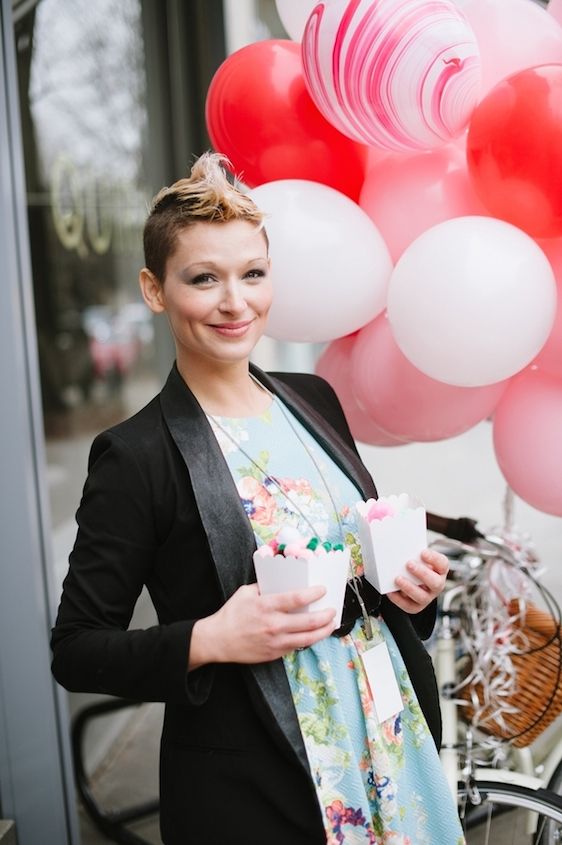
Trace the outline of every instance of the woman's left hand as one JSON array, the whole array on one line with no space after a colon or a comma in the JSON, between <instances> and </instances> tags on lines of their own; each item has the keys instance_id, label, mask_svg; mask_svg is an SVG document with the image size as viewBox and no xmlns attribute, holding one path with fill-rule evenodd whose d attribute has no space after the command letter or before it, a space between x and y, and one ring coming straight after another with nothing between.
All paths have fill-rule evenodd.
<instances>
[{"instance_id":1,"label":"woman's left hand","mask_svg":"<svg viewBox=\"0 0 562 845\"><path fill-rule=\"evenodd\" d=\"M408 561L406 569L422 583L416 584L404 576L398 576L395 581L399 589L394 592L388 593L388 598L397 606L408 613L414 614L418 613L428 606L442 591L444 587L449 566L449 562L446 556L433 550L427 549L421 552L421 561Z\"/></svg>"}]
</instances>

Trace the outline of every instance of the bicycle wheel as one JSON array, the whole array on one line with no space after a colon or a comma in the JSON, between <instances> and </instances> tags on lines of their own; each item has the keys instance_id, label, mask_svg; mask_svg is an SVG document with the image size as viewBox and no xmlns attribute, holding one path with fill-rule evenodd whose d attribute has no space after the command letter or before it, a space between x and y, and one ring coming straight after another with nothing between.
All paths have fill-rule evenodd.
<instances>
[{"instance_id":1,"label":"bicycle wheel","mask_svg":"<svg viewBox=\"0 0 562 845\"><path fill-rule=\"evenodd\" d=\"M474 784L482 801L478 804L472 804L467 794L466 787L460 783L458 791L459 810L465 834L467 845L551 845L562 842L562 798L554 793L543 789L534 790L529 788L506 783L487 781L479 781ZM546 834L554 838L545 839Z\"/></svg>"},{"instance_id":2,"label":"bicycle wheel","mask_svg":"<svg viewBox=\"0 0 562 845\"><path fill-rule=\"evenodd\" d=\"M562 828L553 819L547 819L544 824L544 828L540 845L556 845L556 843L562 843ZM548 785L548 790L558 795L562 795L562 762L560 762L554 772Z\"/></svg>"}]
</instances>

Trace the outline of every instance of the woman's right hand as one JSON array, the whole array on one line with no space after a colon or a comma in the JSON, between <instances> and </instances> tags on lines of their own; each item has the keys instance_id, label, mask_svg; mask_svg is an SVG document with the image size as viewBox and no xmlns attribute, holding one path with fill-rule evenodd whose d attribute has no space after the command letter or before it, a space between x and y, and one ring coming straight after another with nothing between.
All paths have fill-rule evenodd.
<instances>
[{"instance_id":1,"label":"woman's right hand","mask_svg":"<svg viewBox=\"0 0 562 845\"><path fill-rule=\"evenodd\" d=\"M188 669L193 670L205 664L214 662L243 663L259 663L274 660L296 649L307 647L330 635L335 627L335 609L294 612L325 595L325 587L314 586L295 591L276 594L260 595L257 584L241 586L215 614L196 621L192 631Z\"/></svg>"}]
</instances>

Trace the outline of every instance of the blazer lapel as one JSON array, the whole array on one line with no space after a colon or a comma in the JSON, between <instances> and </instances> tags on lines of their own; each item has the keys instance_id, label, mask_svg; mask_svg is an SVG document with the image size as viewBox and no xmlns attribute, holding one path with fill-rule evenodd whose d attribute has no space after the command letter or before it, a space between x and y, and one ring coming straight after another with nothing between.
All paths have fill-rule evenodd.
<instances>
[{"instance_id":1,"label":"blazer lapel","mask_svg":"<svg viewBox=\"0 0 562 845\"><path fill-rule=\"evenodd\" d=\"M331 425L309 404L302 398L298 392L278 378L272 377L252 364L250 368L255 377L270 390L279 396L301 422L312 434L339 467L359 489L365 499L370 498L377 498L376 487L370 474L356 453Z\"/></svg>"},{"instance_id":2,"label":"blazer lapel","mask_svg":"<svg viewBox=\"0 0 562 845\"><path fill-rule=\"evenodd\" d=\"M204 412L174 366L160 395L162 411L170 433L180 452L188 470L197 506L209 544L225 600L231 596L239 586L256 581L253 572L252 554L256 547L254 536L234 482L223 455Z\"/></svg>"},{"instance_id":3,"label":"blazer lapel","mask_svg":"<svg viewBox=\"0 0 562 845\"><path fill-rule=\"evenodd\" d=\"M196 503L207 537L224 598L229 598L241 585L256 582L252 556L256 546L254 535L226 462L205 415L194 396L174 367L160 395L163 417L188 469ZM301 765L309 772L308 760L283 663L280 659L269 663L248 665L247 670L253 677L274 726L274 735L280 736L282 745L287 743Z\"/></svg>"}]
</instances>

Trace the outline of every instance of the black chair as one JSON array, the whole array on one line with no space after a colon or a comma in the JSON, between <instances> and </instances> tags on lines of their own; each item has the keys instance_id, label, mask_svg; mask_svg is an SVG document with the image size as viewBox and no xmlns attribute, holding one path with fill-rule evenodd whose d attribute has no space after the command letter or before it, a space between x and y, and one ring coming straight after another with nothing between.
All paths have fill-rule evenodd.
<instances>
[{"instance_id":1,"label":"black chair","mask_svg":"<svg viewBox=\"0 0 562 845\"><path fill-rule=\"evenodd\" d=\"M110 840L125 845L152 845L148 841L126 827L130 823L157 814L159 810L159 803L157 799L128 808L117 810L104 810L94 796L84 763L84 737L89 723L94 719L128 707L138 707L141 703L118 698L87 705L77 713L72 721L71 740L76 786L86 812L97 829Z\"/></svg>"}]
</instances>

